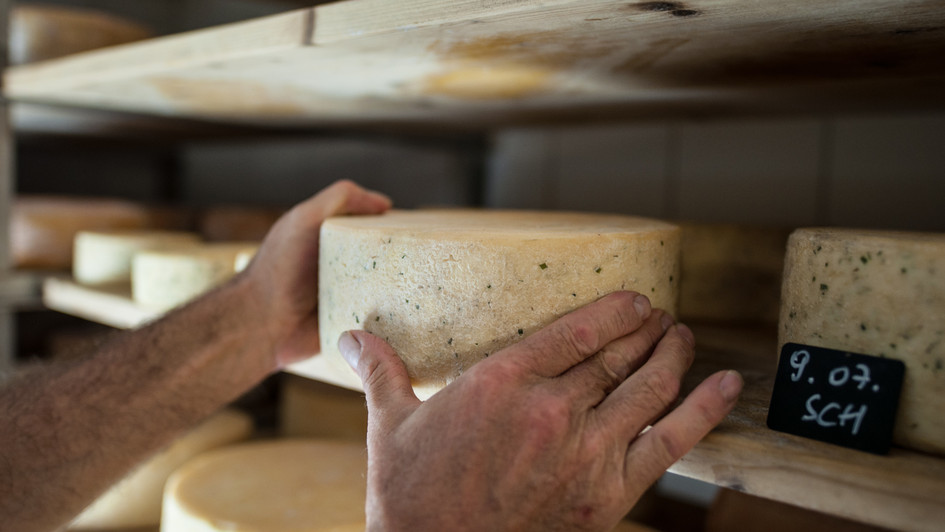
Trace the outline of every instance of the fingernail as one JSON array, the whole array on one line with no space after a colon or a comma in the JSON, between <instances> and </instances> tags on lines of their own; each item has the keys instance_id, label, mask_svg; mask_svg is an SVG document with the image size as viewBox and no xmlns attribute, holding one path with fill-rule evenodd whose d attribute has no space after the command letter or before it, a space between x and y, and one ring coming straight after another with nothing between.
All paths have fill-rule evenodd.
<instances>
[{"instance_id":1,"label":"fingernail","mask_svg":"<svg viewBox=\"0 0 945 532\"><path fill-rule=\"evenodd\" d=\"M351 367L356 369L361 352L362 346L354 336L349 332L345 332L340 336L338 343L338 349L343 357Z\"/></svg>"},{"instance_id":2,"label":"fingernail","mask_svg":"<svg viewBox=\"0 0 945 532\"><path fill-rule=\"evenodd\" d=\"M668 313L664 313L660 319L660 322L664 332L670 328L674 324L674 320L672 316Z\"/></svg>"},{"instance_id":3,"label":"fingernail","mask_svg":"<svg viewBox=\"0 0 945 532\"><path fill-rule=\"evenodd\" d=\"M693 332L684 324L681 323L677 324L677 330L680 334L691 346L695 347L695 338Z\"/></svg>"},{"instance_id":4,"label":"fingernail","mask_svg":"<svg viewBox=\"0 0 945 532\"><path fill-rule=\"evenodd\" d=\"M743 379L737 371L728 370L721 380L719 384L720 391L724 399L730 402L736 399L743 387L744 383Z\"/></svg>"},{"instance_id":5,"label":"fingernail","mask_svg":"<svg viewBox=\"0 0 945 532\"><path fill-rule=\"evenodd\" d=\"M652 309L651 304L649 300L646 296L642 295L637 295L634 300L633 304L638 314L642 319L646 319L650 314Z\"/></svg>"}]
</instances>

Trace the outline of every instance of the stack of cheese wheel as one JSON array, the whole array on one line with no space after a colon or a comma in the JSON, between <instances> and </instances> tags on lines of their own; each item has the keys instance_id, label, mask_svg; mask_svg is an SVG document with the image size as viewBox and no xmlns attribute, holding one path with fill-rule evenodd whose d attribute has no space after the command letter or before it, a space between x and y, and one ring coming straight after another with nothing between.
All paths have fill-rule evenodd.
<instances>
[{"instance_id":1,"label":"stack of cheese wheel","mask_svg":"<svg viewBox=\"0 0 945 532\"><path fill-rule=\"evenodd\" d=\"M680 319L687 321L700 321L774 324L778 322L782 271L786 244L790 230L778 228L744 226L732 224L704 224L684 223L682 228L680 299L679 305Z\"/></svg>"},{"instance_id":2,"label":"stack of cheese wheel","mask_svg":"<svg viewBox=\"0 0 945 532\"><path fill-rule=\"evenodd\" d=\"M11 9L9 44L11 64L20 64L50 59L94 49L131 42L152 37L152 32L143 26L125 19L94 11L56 6L18 5Z\"/></svg>"},{"instance_id":3,"label":"stack of cheese wheel","mask_svg":"<svg viewBox=\"0 0 945 532\"><path fill-rule=\"evenodd\" d=\"M900 445L934 453L945 453L945 356L945 281L945 235L934 234L826 229L801 229L792 234L788 246L782 294L779 346L791 342L901 360L906 368L893 441Z\"/></svg>"},{"instance_id":4,"label":"stack of cheese wheel","mask_svg":"<svg viewBox=\"0 0 945 532\"><path fill-rule=\"evenodd\" d=\"M137 468L88 507L70 526L70 530L106 530L139 528L159 525L163 490L168 477L189 460L203 452L247 439L253 433L252 421L248 415L234 410L224 410L209 419Z\"/></svg>"},{"instance_id":5,"label":"stack of cheese wheel","mask_svg":"<svg viewBox=\"0 0 945 532\"><path fill-rule=\"evenodd\" d=\"M561 316L617 290L633 290L649 296L654 306L675 313L679 272L679 228L671 224L627 216L515 211L432 210L428 211L396 211L378 216L339 217L326 220L321 229L319 275L319 321L322 356L355 389L360 384L337 350L338 337L346 330L362 328L387 340L403 359L419 396L430 396L480 360L536 331Z\"/></svg>"},{"instance_id":6,"label":"stack of cheese wheel","mask_svg":"<svg viewBox=\"0 0 945 532\"><path fill-rule=\"evenodd\" d=\"M221 284L237 273L238 269L245 257L252 257L258 248L257 243L220 243L185 247L175 249L143 251L135 254L132 263L132 297L137 303L155 310L166 311L187 302Z\"/></svg>"},{"instance_id":7,"label":"stack of cheese wheel","mask_svg":"<svg viewBox=\"0 0 945 532\"><path fill-rule=\"evenodd\" d=\"M298 439L243 444L216 450L195 458L174 474L166 484L161 527L162 532L317 532L364 531L367 455L364 443Z\"/></svg>"},{"instance_id":8,"label":"stack of cheese wheel","mask_svg":"<svg viewBox=\"0 0 945 532\"><path fill-rule=\"evenodd\" d=\"M193 233L170 231L109 231L105 232L83 231L76 235L73 265L73 273L77 282L87 285L100 285L104 284L130 282L132 261L135 254L142 251L179 248L198 245L200 241L199 236Z\"/></svg>"}]
</instances>

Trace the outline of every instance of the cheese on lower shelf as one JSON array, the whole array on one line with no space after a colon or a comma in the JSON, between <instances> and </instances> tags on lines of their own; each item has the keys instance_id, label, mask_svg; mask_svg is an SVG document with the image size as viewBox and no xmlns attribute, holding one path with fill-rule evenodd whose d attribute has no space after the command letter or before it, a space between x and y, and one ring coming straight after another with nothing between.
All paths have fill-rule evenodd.
<instances>
[{"instance_id":1,"label":"cheese on lower shelf","mask_svg":"<svg viewBox=\"0 0 945 532\"><path fill-rule=\"evenodd\" d=\"M780 309L780 294L786 242L790 233L788 229L727 224L706 224L684 223L682 227L680 298L679 308L680 318L685 321L701 321L776 324Z\"/></svg>"},{"instance_id":2,"label":"cheese on lower shelf","mask_svg":"<svg viewBox=\"0 0 945 532\"><path fill-rule=\"evenodd\" d=\"M828 229L801 229L792 234L787 249L780 321L779 346L792 342L902 360L906 368L893 442L903 446L935 453L945 453L945 280L945 235L934 234Z\"/></svg>"},{"instance_id":3,"label":"cheese on lower shelf","mask_svg":"<svg viewBox=\"0 0 945 532\"><path fill-rule=\"evenodd\" d=\"M137 252L178 248L200 244L200 237L193 233L173 231L82 231L76 235L73 266L73 273L76 281L82 284L96 285L131 281L132 258Z\"/></svg>"},{"instance_id":4,"label":"cheese on lower shelf","mask_svg":"<svg viewBox=\"0 0 945 532\"><path fill-rule=\"evenodd\" d=\"M168 482L165 491L161 532L317 532L364 531L367 456L365 444L302 439L243 444L216 450L196 458L177 471Z\"/></svg>"},{"instance_id":5,"label":"cheese on lower shelf","mask_svg":"<svg viewBox=\"0 0 945 532\"><path fill-rule=\"evenodd\" d=\"M253 431L253 424L250 416L235 410L224 410L210 418L140 466L111 488L78 516L70 526L70 530L108 530L156 526L160 523L162 498L165 484L170 475L189 460L203 452L247 439Z\"/></svg>"},{"instance_id":6,"label":"cheese on lower shelf","mask_svg":"<svg viewBox=\"0 0 945 532\"><path fill-rule=\"evenodd\" d=\"M338 217L327 220L321 230L319 276L319 320L322 356L339 372L352 373L336 350L339 336L348 329L364 329L386 339L403 358L419 396L430 396L480 360L542 328L564 314L617 290L635 290L651 298L653 306L676 312L679 271L679 228L672 224L635 217L552 212L433 210L392 212L381 216Z\"/></svg>"},{"instance_id":7,"label":"cheese on lower shelf","mask_svg":"<svg viewBox=\"0 0 945 532\"><path fill-rule=\"evenodd\" d=\"M225 282L237 273L238 259L242 256L254 254L259 245L255 243L198 244L197 245L171 250L143 251L135 254L132 263L132 293L134 301L153 310L166 311L185 303Z\"/></svg>"}]
</instances>

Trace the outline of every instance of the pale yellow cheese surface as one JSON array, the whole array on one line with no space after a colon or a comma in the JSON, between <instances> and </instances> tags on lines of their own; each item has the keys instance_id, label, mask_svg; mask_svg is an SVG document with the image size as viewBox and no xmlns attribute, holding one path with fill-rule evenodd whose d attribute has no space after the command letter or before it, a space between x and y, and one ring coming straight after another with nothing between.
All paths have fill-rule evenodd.
<instances>
[{"instance_id":1,"label":"pale yellow cheese surface","mask_svg":"<svg viewBox=\"0 0 945 532\"><path fill-rule=\"evenodd\" d=\"M223 283L237 273L238 259L245 253L253 254L258 247L257 243L227 243L205 244L169 250L142 251L134 255L132 265L132 294L135 301L144 306L158 310L165 311L187 302Z\"/></svg>"},{"instance_id":2,"label":"pale yellow cheese surface","mask_svg":"<svg viewBox=\"0 0 945 532\"><path fill-rule=\"evenodd\" d=\"M930 452L945 453L945 318L945 235L935 234L822 229L801 229L792 234L788 245L782 294L779 346L792 342L902 360L906 368L894 436L894 443Z\"/></svg>"},{"instance_id":3,"label":"pale yellow cheese surface","mask_svg":"<svg viewBox=\"0 0 945 532\"><path fill-rule=\"evenodd\" d=\"M303 439L291 439L238 445L204 454L188 463L169 480L165 492L161 532L315 532L364 530L367 455L365 444Z\"/></svg>"},{"instance_id":4,"label":"pale yellow cheese surface","mask_svg":"<svg viewBox=\"0 0 945 532\"><path fill-rule=\"evenodd\" d=\"M513 211L432 210L428 211L397 211L379 216L329 218L322 227L319 273L319 320L322 356L333 362L340 372L352 373L336 348L339 336L348 329L365 329L387 340L404 360L419 394L428 395L450 382L478 361L542 328L564 314L617 290L634 290L649 296L654 306L675 313L679 272L679 229L673 225L649 219L609 215Z\"/></svg>"},{"instance_id":5,"label":"pale yellow cheese surface","mask_svg":"<svg viewBox=\"0 0 945 532\"><path fill-rule=\"evenodd\" d=\"M76 235L74 252L73 273L76 281L82 284L93 285L127 282L131 281L132 260L135 254L142 251L168 249L197 245L200 241L199 236L188 232L168 231L82 231Z\"/></svg>"},{"instance_id":6,"label":"pale yellow cheese surface","mask_svg":"<svg viewBox=\"0 0 945 532\"><path fill-rule=\"evenodd\" d=\"M238 442L249 437L253 429L252 419L246 414L229 408L215 414L165 449L139 466L111 488L78 516L70 526L70 530L88 530L123 529L158 525L160 521L163 490L168 477L177 469L193 457L211 449Z\"/></svg>"}]
</instances>

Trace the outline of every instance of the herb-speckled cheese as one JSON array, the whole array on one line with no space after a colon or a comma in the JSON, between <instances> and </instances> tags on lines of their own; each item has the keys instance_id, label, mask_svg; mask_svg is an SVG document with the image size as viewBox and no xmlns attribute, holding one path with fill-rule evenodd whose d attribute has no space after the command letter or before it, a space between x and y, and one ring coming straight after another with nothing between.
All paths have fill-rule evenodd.
<instances>
[{"instance_id":1,"label":"herb-speckled cheese","mask_svg":"<svg viewBox=\"0 0 945 532\"><path fill-rule=\"evenodd\" d=\"M930 452L945 453L945 313L945 235L832 229L801 229L792 234L788 245L782 294L779 346L794 342L902 360L907 365L893 441L900 445Z\"/></svg>"},{"instance_id":2,"label":"herb-speckled cheese","mask_svg":"<svg viewBox=\"0 0 945 532\"><path fill-rule=\"evenodd\" d=\"M73 272L76 281L82 284L91 285L125 282L130 282L132 261L135 254L142 251L166 249L199 244L200 240L198 235L186 232L164 231L82 231L77 234L74 249Z\"/></svg>"},{"instance_id":3,"label":"herb-speckled cheese","mask_svg":"<svg viewBox=\"0 0 945 532\"><path fill-rule=\"evenodd\" d=\"M223 283L237 273L238 260L244 253L253 254L258 247L256 243L228 243L226 244L207 244L171 250L139 252L134 256L132 271L132 289L133 299L141 305L158 310L165 311L187 302Z\"/></svg>"},{"instance_id":4,"label":"herb-speckled cheese","mask_svg":"<svg viewBox=\"0 0 945 532\"><path fill-rule=\"evenodd\" d=\"M84 511L70 526L69 530L87 530L126 529L157 526L160 521L163 490L168 477L189 460L203 452L247 439L254 429L251 417L236 410L228 409L215 414L165 449L142 464L113 486Z\"/></svg>"},{"instance_id":5,"label":"herb-speckled cheese","mask_svg":"<svg viewBox=\"0 0 945 532\"><path fill-rule=\"evenodd\" d=\"M351 373L335 346L342 332L362 328L386 339L403 358L419 395L427 396L449 383L475 363L534 332L568 312L617 290L634 290L649 296L654 306L676 312L679 267L679 228L656 220L614 215L513 211L430 210L393 212L379 216L338 217L327 220L322 228L319 273L319 322L322 353L341 371Z\"/></svg>"},{"instance_id":6,"label":"herb-speckled cheese","mask_svg":"<svg viewBox=\"0 0 945 532\"><path fill-rule=\"evenodd\" d=\"M161 528L162 532L335 532L364 531L367 457L365 444L323 440L287 440L242 444L209 452L192 460L172 476L165 489Z\"/></svg>"}]
</instances>

